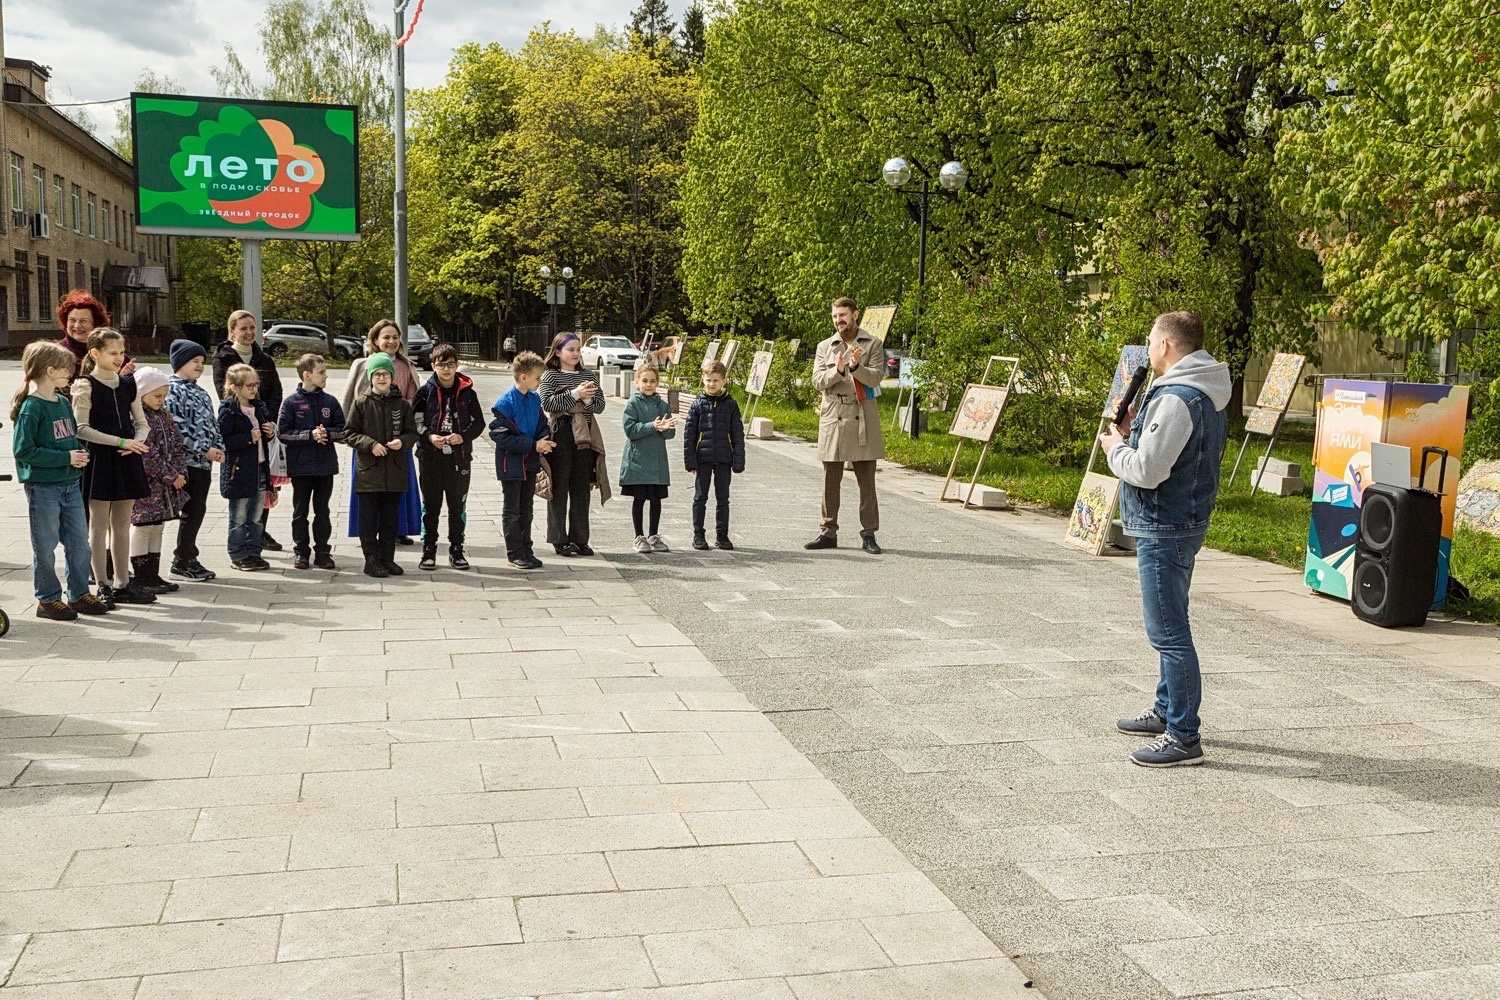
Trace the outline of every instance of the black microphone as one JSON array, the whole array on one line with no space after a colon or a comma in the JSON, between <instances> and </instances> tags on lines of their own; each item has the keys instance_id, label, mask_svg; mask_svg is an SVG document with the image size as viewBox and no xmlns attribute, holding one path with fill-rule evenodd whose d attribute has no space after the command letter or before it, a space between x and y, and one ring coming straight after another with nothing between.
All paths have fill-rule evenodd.
<instances>
[{"instance_id":1,"label":"black microphone","mask_svg":"<svg viewBox=\"0 0 1500 1000\"><path fill-rule=\"evenodd\" d=\"M1111 422L1116 425L1121 425L1127 418L1130 406L1134 401L1145 381L1148 373L1148 366L1144 364L1137 367L1125 389L1118 407Z\"/></svg>"}]
</instances>

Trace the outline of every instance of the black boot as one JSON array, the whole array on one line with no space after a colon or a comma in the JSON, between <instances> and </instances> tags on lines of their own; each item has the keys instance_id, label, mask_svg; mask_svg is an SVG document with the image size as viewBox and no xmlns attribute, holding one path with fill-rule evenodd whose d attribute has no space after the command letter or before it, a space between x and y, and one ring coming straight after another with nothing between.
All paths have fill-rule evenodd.
<instances>
[{"instance_id":1,"label":"black boot","mask_svg":"<svg viewBox=\"0 0 1500 1000\"><path fill-rule=\"evenodd\" d=\"M154 593L158 594L175 592L179 590L179 585L163 578L160 573L161 553L151 553L144 557L146 573L143 577L138 570L136 575L144 587Z\"/></svg>"},{"instance_id":2,"label":"black boot","mask_svg":"<svg viewBox=\"0 0 1500 1000\"><path fill-rule=\"evenodd\" d=\"M693 534L692 547L696 550L708 550L710 547L707 541L704 529L696 529Z\"/></svg>"}]
</instances>

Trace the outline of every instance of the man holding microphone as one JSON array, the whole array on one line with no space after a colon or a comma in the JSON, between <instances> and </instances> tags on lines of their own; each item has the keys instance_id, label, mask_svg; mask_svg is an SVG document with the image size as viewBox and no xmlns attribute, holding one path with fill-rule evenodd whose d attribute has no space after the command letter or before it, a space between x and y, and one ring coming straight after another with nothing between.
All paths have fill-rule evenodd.
<instances>
[{"instance_id":1,"label":"man holding microphone","mask_svg":"<svg viewBox=\"0 0 1500 1000\"><path fill-rule=\"evenodd\" d=\"M1196 765L1205 759L1200 743L1201 672L1188 618L1189 596L1196 555L1203 545L1216 499L1232 383L1228 368L1205 351L1203 321L1192 312L1171 312L1157 316L1148 340L1149 361L1157 378L1141 403L1131 408L1124 425L1113 426L1098 438L1112 472L1121 479L1120 508L1124 533L1135 538L1146 636L1159 655L1159 681L1153 706L1136 717L1118 720L1117 727L1124 734L1153 739L1130 755L1135 764L1153 767Z\"/></svg>"},{"instance_id":2,"label":"man holding microphone","mask_svg":"<svg viewBox=\"0 0 1500 1000\"><path fill-rule=\"evenodd\" d=\"M877 398L887 368L882 343L858 327L859 311L852 297L834 300L830 311L835 333L817 346L812 384L822 394L818 448L824 471L821 530L818 536L803 547L812 550L836 548L844 463L852 463L859 489L862 548L870 554L881 554L875 536L880 524L875 484L876 461L885 456Z\"/></svg>"}]
</instances>

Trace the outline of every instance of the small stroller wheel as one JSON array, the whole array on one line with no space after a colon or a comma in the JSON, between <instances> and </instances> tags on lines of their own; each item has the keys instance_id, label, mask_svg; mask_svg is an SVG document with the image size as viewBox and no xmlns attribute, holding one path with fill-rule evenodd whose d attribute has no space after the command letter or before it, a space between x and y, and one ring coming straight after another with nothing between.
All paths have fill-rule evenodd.
<instances>
[{"instance_id":1,"label":"small stroller wheel","mask_svg":"<svg viewBox=\"0 0 1500 1000\"><path fill-rule=\"evenodd\" d=\"M5 636L9 631L11 624L9 616L0 608L0 637Z\"/></svg>"}]
</instances>

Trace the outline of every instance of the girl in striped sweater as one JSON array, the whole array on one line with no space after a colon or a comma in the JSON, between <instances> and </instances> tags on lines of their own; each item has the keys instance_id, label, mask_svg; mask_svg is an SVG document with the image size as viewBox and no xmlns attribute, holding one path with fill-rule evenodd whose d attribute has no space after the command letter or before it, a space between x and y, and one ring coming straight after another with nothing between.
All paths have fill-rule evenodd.
<instances>
[{"instance_id":1,"label":"girl in striped sweater","mask_svg":"<svg viewBox=\"0 0 1500 1000\"><path fill-rule=\"evenodd\" d=\"M548 540L560 556L593 555L589 543L589 496L598 458L592 438L578 436L577 427L592 427L592 418L605 410L605 399L592 375L581 368L581 343L573 333L560 333L555 337L545 361L546 368L538 390L543 410L548 418L555 447L549 456L552 490L548 505Z\"/></svg>"}]
</instances>

